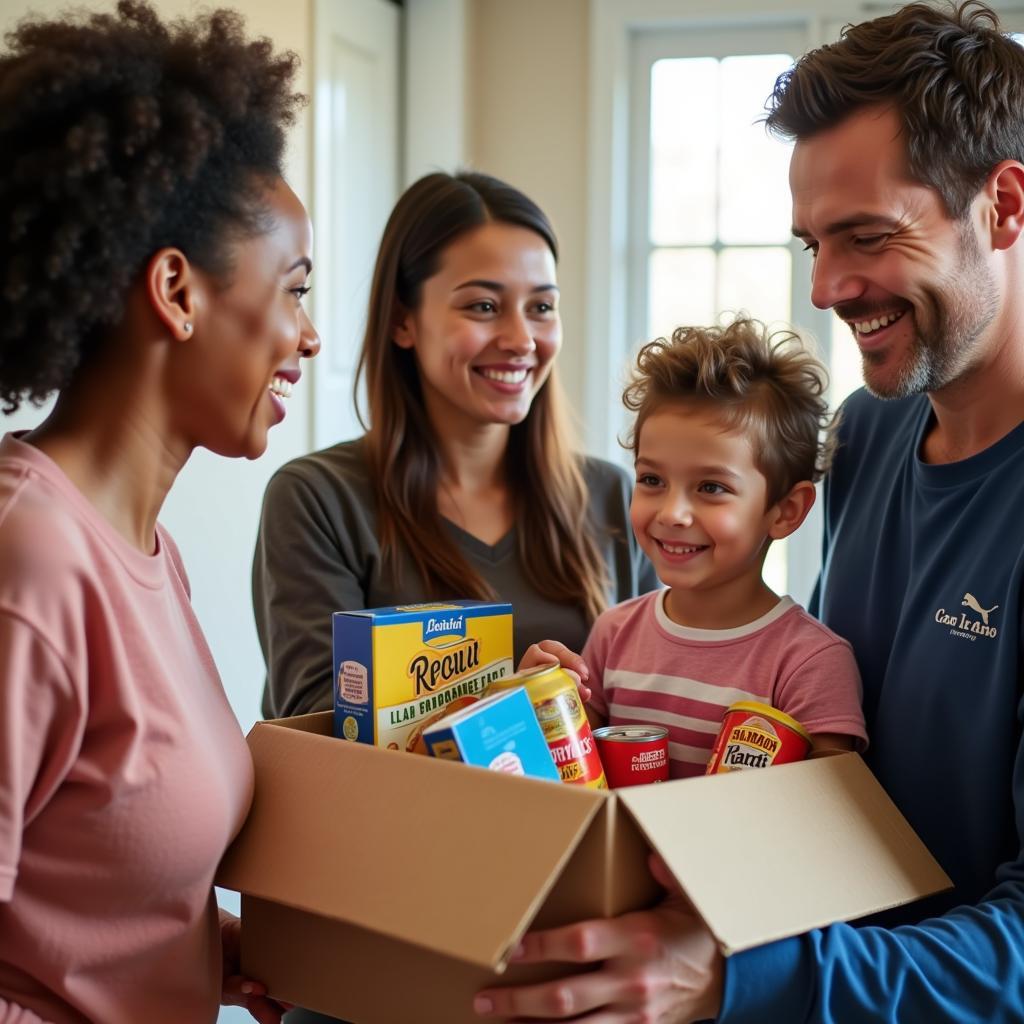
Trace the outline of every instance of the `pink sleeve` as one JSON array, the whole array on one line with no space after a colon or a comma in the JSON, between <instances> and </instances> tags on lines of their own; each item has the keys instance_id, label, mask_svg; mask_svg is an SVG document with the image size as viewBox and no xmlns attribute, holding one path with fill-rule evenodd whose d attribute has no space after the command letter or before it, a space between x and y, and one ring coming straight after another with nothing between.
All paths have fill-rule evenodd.
<instances>
[{"instance_id":1,"label":"pink sleeve","mask_svg":"<svg viewBox=\"0 0 1024 1024\"><path fill-rule=\"evenodd\" d=\"M590 676L587 684L593 693L587 706L607 722L608 715L608 705L603 683L605 665L612 632L606 615L601 615L595 622L582 653L583 659L590 671Z\"/></svg>"},{"instance_id":2,"label":"pink sleeve","mask_svg":"<svg viewBox=\"0 0 1024 1024\"><path fill-rule=\"evenodd\" d=\"M192 597L190 583L179 548L171 535L162 525L158 524L158 531L161 545L165 548L171 564L181 583L184 590L190 601Z\"/></svg>"},{"instance_id":3,"label":"pink sleeve","mask_svg":"<svg viewBox=\"0 0 1024 1024\"><path fill-rule=\"evenodd\" d=\"M862 692L860 676L852 650L846 642L838 638L833 642L814 652L780 684L774 699L775 706L800 722L812 734L835 733L853 736L857 741L854 748L863 752L868 742L862 708Z\"/></svg>"},{"instance_id":4,"label":"pink sleeve","mask_svg":"<svg viewBox=\"0 0 1024 1024\"><path fill-rule=\"evenodd\" d=\"M81 735L82 710L64 663L50 644L31 626L11 612L0 610L0 739L0 901L7 902L11 897L20 859L22 833L52 795L72 763ZM0 1021L37 1019L0 1016Z\"/></svg>"}]
</instances>

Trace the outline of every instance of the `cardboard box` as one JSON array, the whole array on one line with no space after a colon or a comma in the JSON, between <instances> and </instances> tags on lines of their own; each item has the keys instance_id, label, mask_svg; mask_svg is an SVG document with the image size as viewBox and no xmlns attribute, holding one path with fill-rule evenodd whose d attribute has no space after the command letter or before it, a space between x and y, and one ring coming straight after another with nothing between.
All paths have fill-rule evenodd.
<instances>
[{"instance_id":1,"label":"cardboard box","mask_svg":"<svg viewBox=\"0 0 1024 1024\"><path fill-rule=\"evenodd\" d=\"M333 661L335 705L334 734L340 738L400 750L412 750L425 754L421 730L446 714L478 700L489 683L513 673L513 628L511 604L466 600L457 600L334 613L332 617Z\"/></svg>"},{"instance_id":2,"label":"cardboard box","mask_svg":"<svg viewBox=\"0 0 1024 1024\"><path fill-rule=\"evenodd\" d=\"M490 770L543 779L561 784L561 778L527 692L522 686L484 698L424 730L423 739L429 753L434 756Z\"/></svg>"},{"instance_id":3,"label":"cardboard box","mask_svg":"<svg viewBox=\"0 0 1024 1024\"><path fill-rule=\"evenodd\" d=\"M242 892L243 964L246 973L267 983L274 996L360 1024L479 1024L470 1007L475 991L502 978L509 983L565 973L566 968L505 967L509 953L527 928L552 926L649 906L661 895L646 867L651 847L661 854L726 954L839 920L856 918L948 888L951 884L856 754L844 754L806 762L607 792L470 769L463 765L338 741L331 736L331 712L257 724L248 737L256 768L256 795L248 821L221 864L216 884Z\"/></svg>"}]
</instances>

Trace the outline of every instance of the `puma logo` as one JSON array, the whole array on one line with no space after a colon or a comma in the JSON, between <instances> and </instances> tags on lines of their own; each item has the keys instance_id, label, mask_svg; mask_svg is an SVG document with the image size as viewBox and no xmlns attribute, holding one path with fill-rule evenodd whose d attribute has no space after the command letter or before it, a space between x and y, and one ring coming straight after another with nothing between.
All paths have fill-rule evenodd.
<instances>
[{"instance_id":1,"label":"puma logo","mask_svg":"<svg viewBox=\"0 0 1024 1024\"><path fill-rule=\"evenodd\" d=\"M983 608L977 598L968 591L963 597L962 606L970 609L977 617L970 617L964 612L947 612L945 608L938 608L933 619L940 625L947 628L950 635L973 642L979 637L995 640L999 631L997 627L989 624L989 616L1000 607L996 605L989 608Z\"/></svg>"},{"instance_id":2,"label":"puma logo","mask_svg":"<svg viewBox=\"0 0 1024 1024\"><path fill-rule=\"evenodd\" d=\"M979 602L970 592L964 594L962 605L970 608L981 616L986 627L989 623L989 614L998 609L998 605L992 607L988 609L982 608Z\"/></svg>"}]
</instances>

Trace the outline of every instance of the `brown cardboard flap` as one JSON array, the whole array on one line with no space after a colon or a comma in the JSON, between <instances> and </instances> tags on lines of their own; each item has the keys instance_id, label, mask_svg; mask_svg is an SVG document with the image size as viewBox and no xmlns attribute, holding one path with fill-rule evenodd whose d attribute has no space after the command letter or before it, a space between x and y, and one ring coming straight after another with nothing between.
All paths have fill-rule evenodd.
<instances>
[{"instance_id":1,"label":"brown cardboard flap","mask_svg":"<svg viewBox=\"0 0 1024 1024\"><path fill-rule=\"evenodd\" d=\"M840 920L850 920L950 888L952 883L907 823L859 756L851 753L816 760L617 791L619 797L682 886L726 955Z\"/></svg>"},{"instance_id":2,"label":"brown cardboard flap","mask_svg":"<svg viewBox=\"0 0 1024 1024\"><path fill-rule=\"evenodd\" d=\"M333 711L323 711L286 718L273 719L261 724L269 724L282 729L290 729L311 734L333 737Z\"/></svg>"},{"instance_id":3,"label":"brown cardboard flap","mask_svg":"<svg viewBox=\"0 0 1024 1024\"><path fill-rule=\"evenodd\" d=\"M256 796L246 824L219 867L217 885L349 923L477 965L496 969L530 922L607 795L549 782L514 777L417 755L387 751L322 736L323 716L315 715L281 724L258 723L248 736L256 773Z\"/></svg>"}]
</instances>

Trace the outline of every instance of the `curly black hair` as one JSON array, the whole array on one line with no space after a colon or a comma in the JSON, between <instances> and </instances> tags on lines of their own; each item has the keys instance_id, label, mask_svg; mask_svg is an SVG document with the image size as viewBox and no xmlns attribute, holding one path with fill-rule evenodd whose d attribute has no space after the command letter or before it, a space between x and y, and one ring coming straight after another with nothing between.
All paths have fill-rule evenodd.
<instances>
[{"instance_id":1,"label":"curly black hair","mask_svg":"<svg viewBox=\"0 0 1024 1024\"><path fill-rule=\"evenodd\" d=\"M151 254L163 246L176 246L201 268L219 275L229 273L229 241L261 231L266 215L258 182L281 175L285 132L305 98L291 90L299 58L291 52L275 53L269 39L247 40L239 14L221 9L197 18L164 23L144 0L119 0L115 14L75 14L56 20L25 20L6 36L7 51L0 56L0 323L0 399L5 413L16 410L25 398L37 404L64 386L122 316L127 293Z\"/></svg>"}]
</instances>

